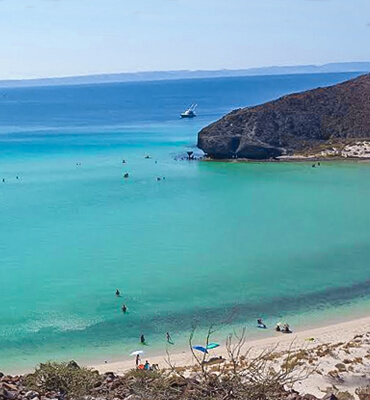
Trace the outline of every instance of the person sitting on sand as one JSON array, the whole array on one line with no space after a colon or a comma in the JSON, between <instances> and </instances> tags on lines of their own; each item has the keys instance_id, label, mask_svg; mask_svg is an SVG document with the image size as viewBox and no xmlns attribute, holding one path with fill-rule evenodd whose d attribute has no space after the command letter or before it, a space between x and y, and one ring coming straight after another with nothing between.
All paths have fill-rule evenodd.
<instances>
[{"instance_id":1,"label":"person sitting on sand","mask_svg":"<svg viewBox=\"0 0 370 400\"><path fill-rule=\"evenodd\" d=\"M145 344L145 336L142 334L140 338L140 340L141 344Z\"/></svg>"},{"instance_id":2,"label":"person sitting on sand","mask_svg":"<svg viewBox=\"0 0 370 400\"><path fill-rule=\"evenodd\" d=\"M120 291L117 289L115 294L116 294L117 297L121 296L120 295Z\"/></svg>"},{"instance_id":3,"label":"person sitting on sand","mask_svg":"<svg viewBox=\"0 0 370 400\"><path fill-rule=\"evenodd\" d=\"M127 311L127 307L124 303L121 308L123 313L126 313Z\"/></svg>"},{"instance_id":4,"label":"person sitting on sand","mask_svg":"<svg viewBox=\"0 0 370 400\"><path fill-rule=\"evenodd\" d=\"M147 370L151 369L150 368L150 365L147 359L144 365L144 369Z\"/></svg>"}]
</instances>

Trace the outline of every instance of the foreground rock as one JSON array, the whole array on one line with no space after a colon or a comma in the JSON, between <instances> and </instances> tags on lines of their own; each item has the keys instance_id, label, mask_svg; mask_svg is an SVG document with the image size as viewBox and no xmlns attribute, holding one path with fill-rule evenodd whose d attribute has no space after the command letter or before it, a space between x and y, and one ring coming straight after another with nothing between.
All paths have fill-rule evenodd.
<instances>
[{"instance_id":1,"label":"foreground rock","mask_svg":"<svg viewBox=\"0 0 370 400\"><path fill-rule=\"evenodd\" d=\"M359 153L364 153L364 157L370 156L361 146L362 141L370 140L370 75L365 75L358 78L333 86L285 96L277 100L259 106L235 110L216 122L203 129L198 136L198 147L212 158L226 159L233 158L264 159L287 155L325 154L326 150L334 149L335 155L344 156L356 156L353 151L340 152L347 146L353 144L359 148Z\"/></svg>"}]
</instances>

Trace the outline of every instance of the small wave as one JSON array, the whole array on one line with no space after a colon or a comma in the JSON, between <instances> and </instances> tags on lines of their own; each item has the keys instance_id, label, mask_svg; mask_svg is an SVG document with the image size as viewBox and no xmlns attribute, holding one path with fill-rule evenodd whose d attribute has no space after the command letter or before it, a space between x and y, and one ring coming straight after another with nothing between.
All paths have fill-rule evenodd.
<instances>
[{"instance_id":1,"label":"small wave","mask_svg":"<svg viewBox=\"0 0 370 400\"><path fill-rule=\"evenodd\" d=\"M82 331L98 323L102 322L102 319L96 318L92 318L88 319L73 315L66 315L62 313L44 313L33 315L28 321L15 325L13 324L3 325L0 334L0 340L11 340L15 338L17 341L21 337L39 333L43 331L55 331L59 332Z\"/></svg>"}]
</instances>

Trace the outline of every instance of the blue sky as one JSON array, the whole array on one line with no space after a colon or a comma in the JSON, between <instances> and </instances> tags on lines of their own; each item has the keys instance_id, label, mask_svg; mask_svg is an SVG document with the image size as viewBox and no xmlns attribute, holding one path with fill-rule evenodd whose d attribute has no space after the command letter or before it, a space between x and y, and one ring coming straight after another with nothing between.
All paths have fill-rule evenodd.
<instances>
[{"instance_id":1,"label":"blue sky","mask_svg":"<svg viewBox=\"0 0 370 400\"><path fill-rule=\"evenodd\" d=\"M276 65L318 64L342 61L370 61L370 0L0 0L0 79L79 75L102 73L157 70L243 68Z\"/></svg>"}]
</instances>

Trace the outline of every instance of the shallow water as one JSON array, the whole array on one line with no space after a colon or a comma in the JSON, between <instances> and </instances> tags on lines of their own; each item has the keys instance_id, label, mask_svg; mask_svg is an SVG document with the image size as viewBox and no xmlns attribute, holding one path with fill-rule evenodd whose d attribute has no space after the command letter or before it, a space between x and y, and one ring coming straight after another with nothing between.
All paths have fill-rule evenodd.
<instances>
[{"instance_id":1,"label":"shallow water","mask_svg":"<svg viewBox=\"0 0 370 400\"><path fill-rule=\"evenodd\" d=\"M140 334L145 333L152 352L158 349L167 330L182 344L186 332L195 324L203 328L212 323L232 322L236 324L251 323L261 314L272 324L279 318L287 318L297 324L331 318L368 310L369 292L369 226L370 166L362 163L325 163L314 169L307 163L218 163L180 161L177 157L195 146L198 129L233 108L274 98L282 94L345 80L351 74L333 74L125 84L77 87L4 90L0 103L0 177L6 180L0 184L0 369L25 368L50 358L105 359L126 355L137 347ZM177 119L178 113L192 101L199 101L199 118L187 121ZM123 317L120 308L123 302L129 306L129 313ZM116 287L122 291L122 298L115 298ZM126 181L122 177L126 171L131 175Z\"/></svg>"}]
</instances>

